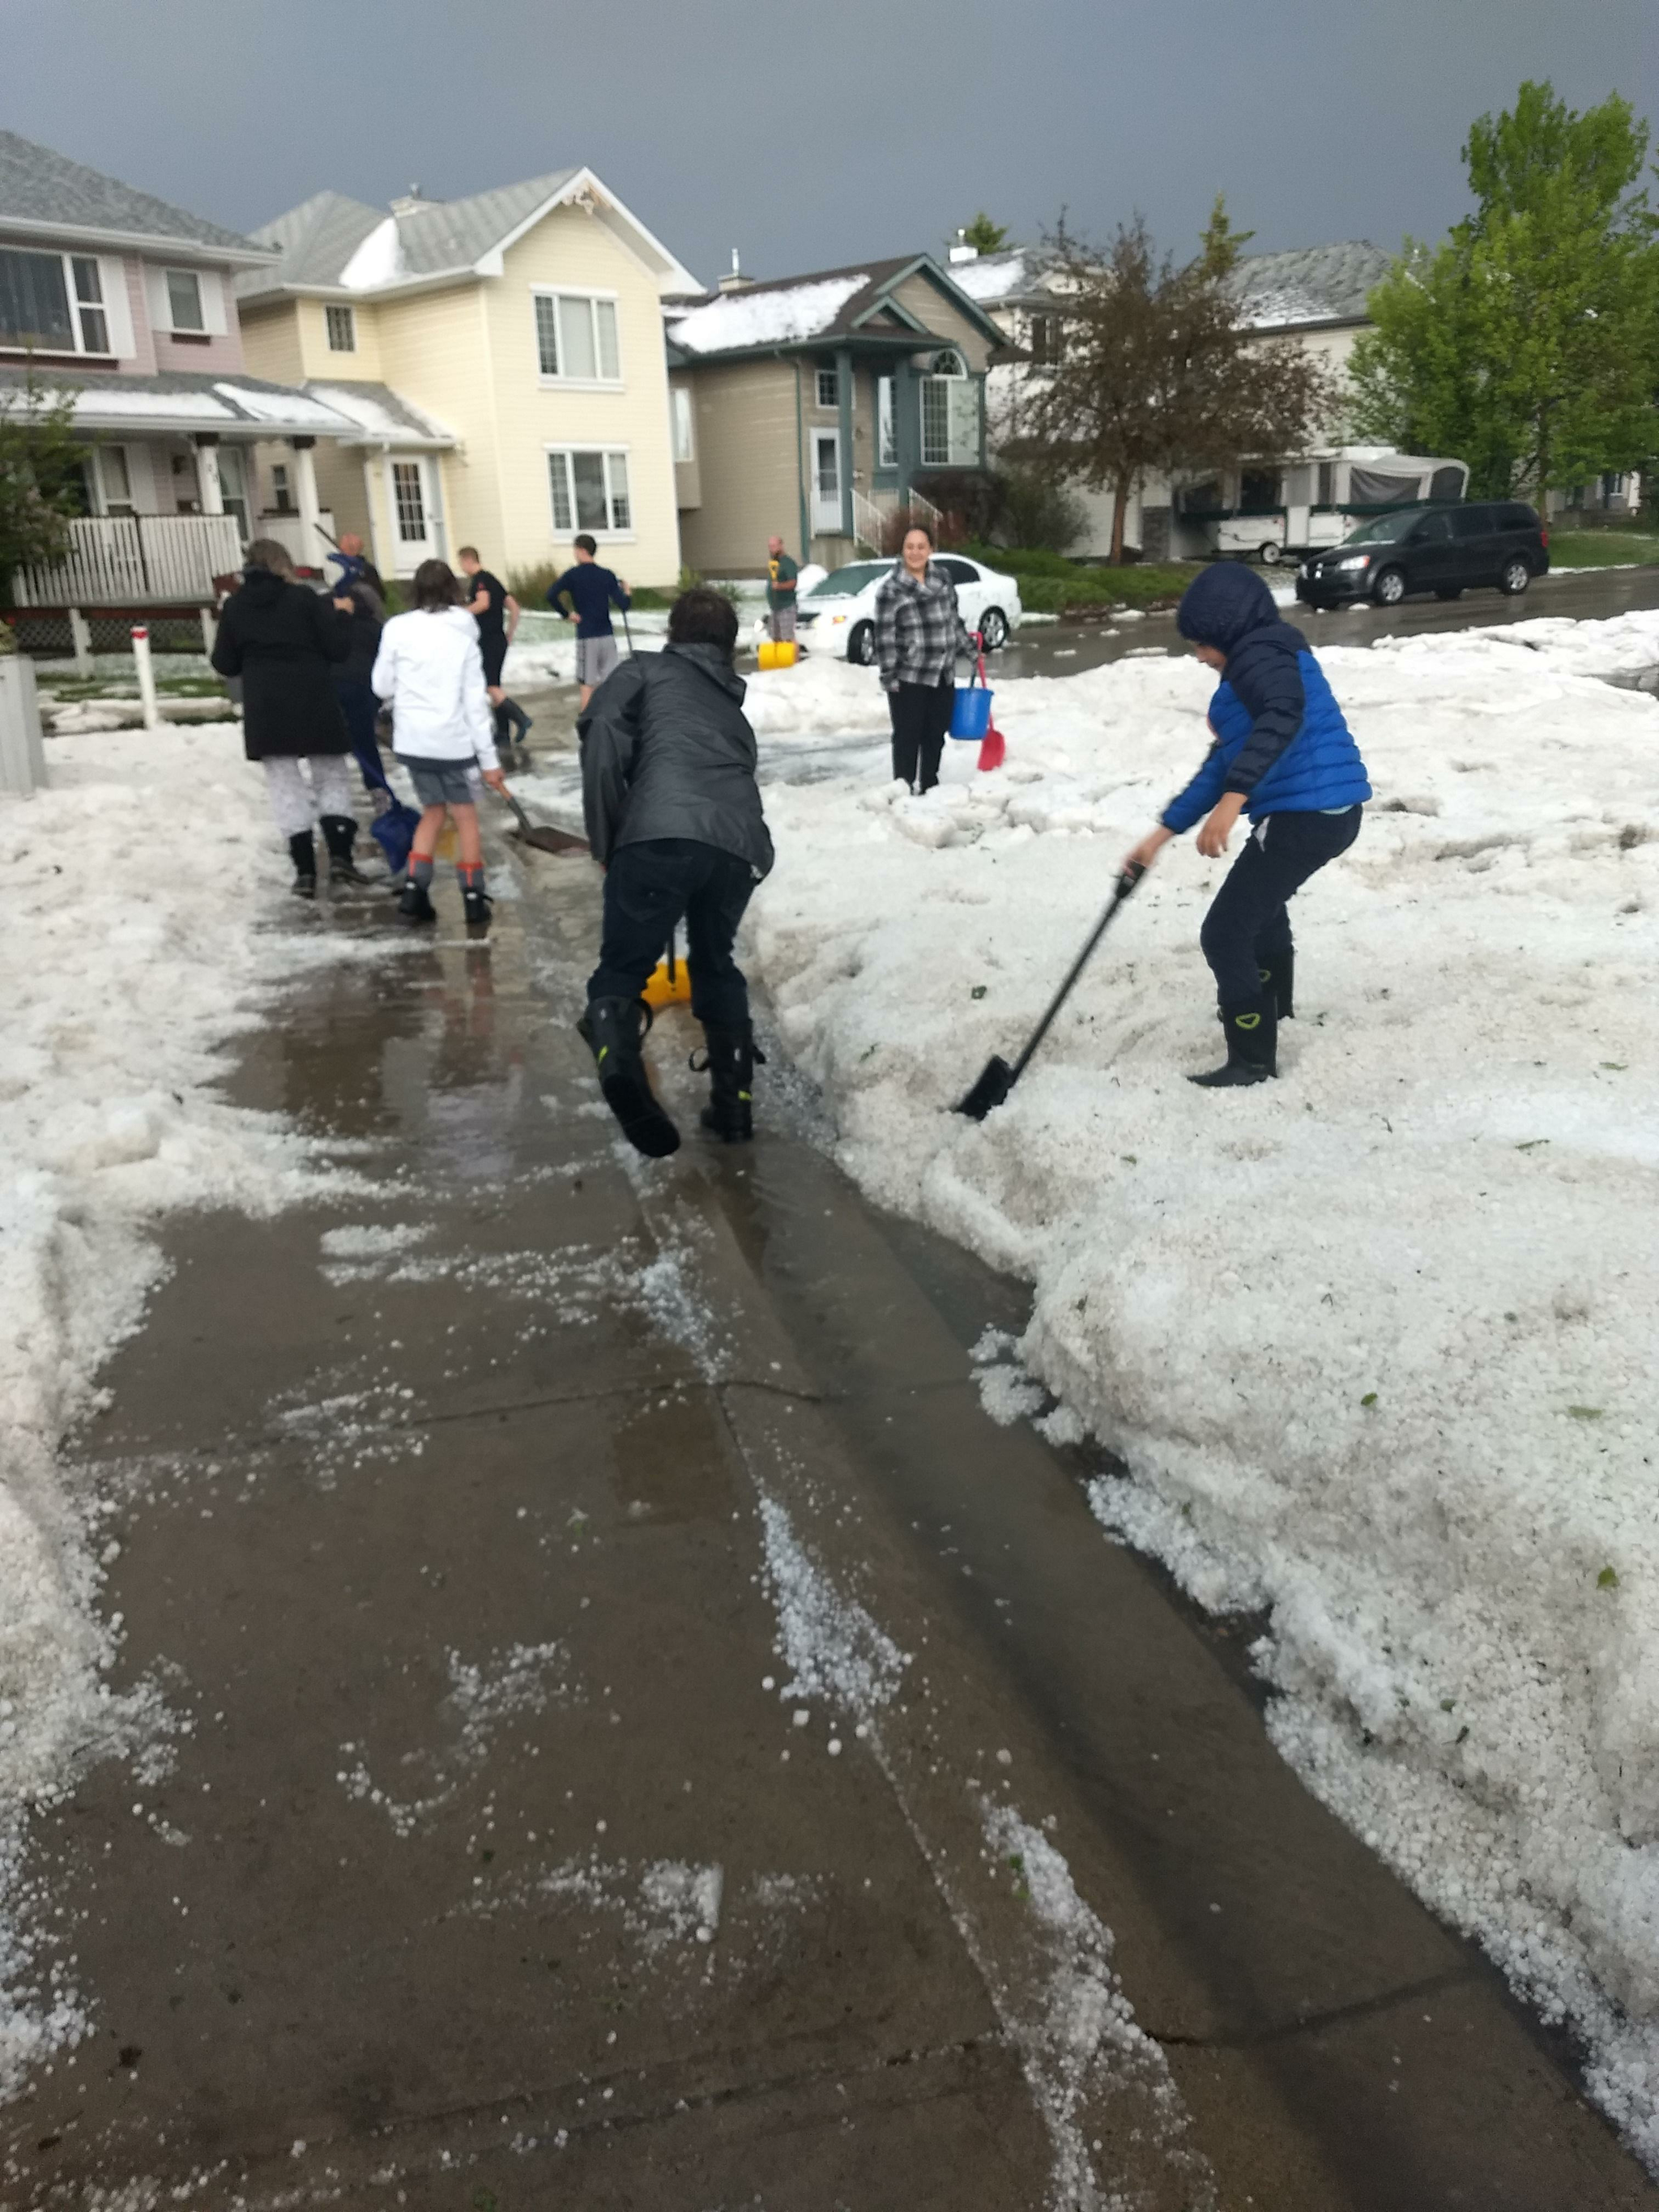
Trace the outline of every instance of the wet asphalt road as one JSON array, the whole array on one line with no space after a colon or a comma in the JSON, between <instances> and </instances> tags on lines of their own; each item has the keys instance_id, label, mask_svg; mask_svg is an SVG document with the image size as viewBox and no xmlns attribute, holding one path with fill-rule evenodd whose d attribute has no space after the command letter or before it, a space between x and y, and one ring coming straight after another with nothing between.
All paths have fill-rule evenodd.
<instances>
[{"instance_id":1,"label":"wet asphalt road","mask_svg":"<svg viewBox=\"0 0 1659 2212\"><path fill-rule=\"evenodd\" d=\"M1145 1563L1102 1539L1082 1494L1091 1464L982 1413L967 1352L985 1326L1019 1327L1024 1296L947 1244L872 1212L825 1161L817 1104L774 1054L752 1149L687 1149L649 1170L618 1148L571 1023L593 936L593 871L498 853L493 937L394 938L373 898L316 912L315 927L384 939L382 957L311 971L241 1052L230 1095L291 1115L375 1187L260 1223L226 1214L174 1224L172 1278L106 1375L112 1401L80 1441L77 1477L115 1500L107 1606L125 1616L117 1692L148 1685L168 1720L137 1765L105 1761L34 1828L33 1868L94 2033L0 2114L0 2203L11 2208L413 2206L423 2212L1015 2212L1132 2203L1142 2212L1559 2212L1659 2203L1500 1982L1304 1792L1268 1745L1244 1655L1255 1626L1198 1621ZM689 1016L672 1012L656 1034L657 1079L684 1124L697 1104ZM1032 1882L1047 1844L1063 1854L1076 1904ZM1111 1971L1148 2044L1111 2027Z\"/></svg>"}]
</instances>

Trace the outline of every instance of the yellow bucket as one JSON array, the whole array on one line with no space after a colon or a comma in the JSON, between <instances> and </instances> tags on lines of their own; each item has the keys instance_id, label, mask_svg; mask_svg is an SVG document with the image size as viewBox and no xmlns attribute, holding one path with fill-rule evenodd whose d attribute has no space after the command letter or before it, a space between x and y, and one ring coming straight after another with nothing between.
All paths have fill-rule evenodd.
<instances>
[{"instance_id":1,"label":"yellow bucket","mask_svg":"<svg viewBox=\"0 0 1659 2212\"><path fill-rule=\"evenodd\" d=\"M793 640L778 641L768 638L761 641L758 649L758 666L763 671L794 665L797 659L797 646Z\"/></svg>"}]
</instances>

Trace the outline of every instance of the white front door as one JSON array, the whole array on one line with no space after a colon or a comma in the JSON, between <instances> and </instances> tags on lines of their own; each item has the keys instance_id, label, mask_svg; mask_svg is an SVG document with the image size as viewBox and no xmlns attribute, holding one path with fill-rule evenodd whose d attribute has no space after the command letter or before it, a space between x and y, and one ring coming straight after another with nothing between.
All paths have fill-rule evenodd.
<instances>
[{"instance_id":1,"label":"white front door","mask_svg":"<svg viewBox=\"0 0 1659 2212\"><path fill-rule=\"evenodd\" d=\"M842 528L842 458L838 430L813 429L810 438L811 457L812 526L814 533L838 534Z\"/></svg>"},{"instance_id":2,"label":"white front door","mask_svg":"<svg viewBox=\"0 0 1659 2212\"><path fill-rule=\"evenodd\" d=\"M441 556L440 529L432 462L424 455L389 456L386 464L386 495L394 555L394 574L410 575L423 561Z\"/></svg>"}]
</instances>

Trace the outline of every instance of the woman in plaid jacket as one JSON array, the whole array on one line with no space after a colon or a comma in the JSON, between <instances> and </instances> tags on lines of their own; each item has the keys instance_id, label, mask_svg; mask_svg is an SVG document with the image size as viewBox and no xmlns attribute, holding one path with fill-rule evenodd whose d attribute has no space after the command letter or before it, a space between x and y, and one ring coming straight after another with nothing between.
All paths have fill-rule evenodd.
<instances>
[{"instance_id":1,"label":"woman in plaid jacket","mask_svg":"<svg viewBox=\"0 0 1659 2212\"><path fill-rule=\"evenodd\" d=\"M956 656L971 652L974 642L960 618L955 587L941 567L933 563L933 541L930 532L916 523L904 535L901 560L879 587L876 601L875 636L880 681L888 696L892 729L893 775L910 786L924 793L938 783L939 765L953 708Z\"/></svg>"}]
</instances>

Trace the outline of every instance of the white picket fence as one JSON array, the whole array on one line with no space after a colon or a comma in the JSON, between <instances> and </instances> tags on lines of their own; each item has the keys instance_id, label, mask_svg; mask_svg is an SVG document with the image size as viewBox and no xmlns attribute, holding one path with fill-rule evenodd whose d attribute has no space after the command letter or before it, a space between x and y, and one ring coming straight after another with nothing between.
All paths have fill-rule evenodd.
<instances>
[{"instance_id":1,"label":"white picket fence","mask_svg":"<svg viewBox=\"0 0 1659 2212\"><path fill-rule=\"evenodd\" d=\"M242 531L234 516L172 516L79 518L70 524L70 544L64 560L17 569L12 578L13 601L18 608L212 603L214 576L239 571L242 556Z\"/></svg>"}]
</instances>

